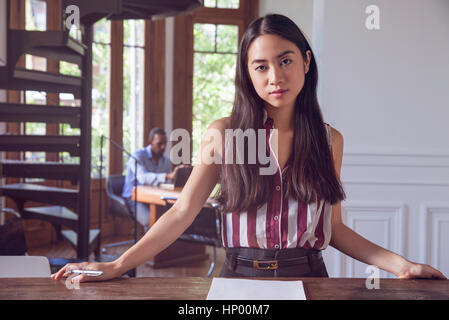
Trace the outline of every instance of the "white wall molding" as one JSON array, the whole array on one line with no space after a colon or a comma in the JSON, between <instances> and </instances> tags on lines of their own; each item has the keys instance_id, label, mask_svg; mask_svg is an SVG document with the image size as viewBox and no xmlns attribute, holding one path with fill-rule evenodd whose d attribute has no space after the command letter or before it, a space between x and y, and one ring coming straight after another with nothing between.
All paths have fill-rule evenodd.
<instances>
[{"instance_id":1,"label":"white wall molding","mask_svg":"<svg viewBox=\"0 0 449 320\"><path fill-rule=\"evenodd\" d=\"M363 149L347 149L344 154L353 155L359 155L364 156L368 155L373 156L394 156L399 157L397 156L406 157L444 157L449 158L449 152L442 152L439 150L411 150L405 149L399 150L396 148L392 150L376 148L370 149Z\"/></svg>"},{"instance_id":2,"label":"white wall molding","mask_svg":"<svg viewBox=\"0 0 449 320\"><path fill-rule=\"evenodd\" d=\"M449 252L449 202L433 202L429 203L421 203L420 208L420 262L429 264L438 269L447 275L449 271L449 258L447 257ZM441 248L441 244L446 244L446 247Z\"/></svg>"},{"instance_id":3,"label":"white wall molding","mask_svg":"<svg viewBox=\"0 0 449 320\"><path fill-rule=\"evenodd\" d=\"M348 185L352 184L357 185L387 185L414 186L449 187L449 154L442 152L389 152L386 150L380 150L372 152L362 150L358 151L345 152L343 156L342 171L342 180L344 184Z\"/></svg>"},{"instance_id":4,"label":"white wall molding","mask_svg":"<svg viewBox=\"0 0 449 320\"><path fill-rule=\"evenodd\" d=\"M407 238L406 226L407 206L404 202L384 202L362 201L349 201L342 204L342 217L345 225L369 240L385 248L403 256L406 250L405 246L405 242ZM349 257L340 254L340 258L335 260L338 265L343 266L343 272L345 277L359 277L363 275L356 272L356 263L361 263ZM369 236L364 235L364 231L356 227L358 223L368 222L366 221L383 223L382 229L376 231L376 239L372 239L373 235ZM382 270L381 270L381 277L390 278L394 276Z\"/></svg>"},{"instance_id":5,"label":"white wall molding","mask_svg":"<svg viewBox=\"0 0 449 320\"><path fill-rule=\"evenodd\" d=\"M445 187L449 187L449 181L434 181L404 180L381 180L365 179L361 180L349 179L342 179L343 185L349 185L353 184L358 185L388 185L411 186L409 187L418 186L424 186Z\"/></svg>"},{"instance_id":6,"label":"white wall molding","mask_svg":"<svg viewBox=\"0 0 449 320\"><path fill-rule=\"evenodd\" d=\"M439 152L395 152L379 151L375 152L371 151L354 151L346 152L345 150L343 157L343 165L348 166L362 166L385 167L416 167L439 168L449 168L449 153Z\"/></svg>"}]
</instances>

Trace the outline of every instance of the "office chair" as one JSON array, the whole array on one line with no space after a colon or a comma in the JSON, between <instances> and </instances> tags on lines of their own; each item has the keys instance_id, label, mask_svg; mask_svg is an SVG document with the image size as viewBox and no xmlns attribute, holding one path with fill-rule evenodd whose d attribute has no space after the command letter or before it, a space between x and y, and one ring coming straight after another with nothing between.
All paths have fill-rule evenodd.
<instances>
[{"instance_id":1,"label":"office chair","mask_svg":"<svg viewBox=\"0 0 449 320\"><path fill-rule=\"evenodd\" d=\"M131 219L134 223L134 239L130 240L107 244L103 246L102 253L105 254L109 248L127 245L134 245L137 241L137 222L136 218L128 206L125 201L121 196L123 187L125 182L125 177L121 175L111 175L106 178L106 190L108 211L111 215L127 219ZM117 258L117 256L108 255L107 260L111 260ZM128 273L133 277L135 276L135 268Z\"/></svg>"},{"instance_id":2,"label":"office chair","mask_svg":"<svg viewBox=\"0 0 449 320\"><path fill-rule=\"evenodd\" d=\"M24 230L23 229L21 215L13 209L9 208L0 208L0 214L3 215L7 213L12 214L13 218L7 220L4 224L0 226L0 256L18 256L23 255L27 253L27 247Z\"/></svg>"},{"instance_id":3,"label":"office chair","mask_svg":"<svg viewBox=\"0 0 449 320\"><path fill-rule=\"evenodd\" d=\"M222 247L221 222L220 206L215 203L207 203L200 211L193 222L178 239L184 241L203 244L212 246L213 250L213 256L207 277L210 277L215 267L216 259L216 247ZM161 199L165 201L168 210L177 199L176 197L162 196Z\"/></svg>"}]
</instances>

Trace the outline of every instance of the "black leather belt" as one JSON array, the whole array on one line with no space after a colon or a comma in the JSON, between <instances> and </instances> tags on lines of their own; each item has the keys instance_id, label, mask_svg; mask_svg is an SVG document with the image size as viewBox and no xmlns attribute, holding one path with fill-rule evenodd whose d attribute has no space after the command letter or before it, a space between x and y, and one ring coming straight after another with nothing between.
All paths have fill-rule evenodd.
<instances>
[{"instance_id":1,"label":"black leather belt","mask_svg":"<svg viewBox=\"0 0 449 320\"><path fill-rule=\"evenodd\" d=\"M238 254L226 257L231 265L250 267L259 270L276 270L280 268L287 267L295 266L305 264L309 264L309 259L316 260L322 259L321 251L313 253L298 257L285 258L269 260L270 259L249 259L238 255Z\"/></svg>"}]
</instances>

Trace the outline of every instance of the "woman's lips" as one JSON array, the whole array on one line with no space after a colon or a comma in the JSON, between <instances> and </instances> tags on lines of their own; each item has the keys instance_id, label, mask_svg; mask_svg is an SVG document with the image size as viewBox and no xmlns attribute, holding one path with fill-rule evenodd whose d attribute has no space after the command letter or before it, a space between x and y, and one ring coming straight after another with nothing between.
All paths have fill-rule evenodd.
<instances>
[{"instance_id":1,"label":"woman's lips","mask_svg":"<svg viewBox=\"0 0 449 320\"><path fill-rule=\"evenodd\" d=\"M270 93L270 94L276 98L281 98L285 93L285 92L289 91L287 89L283 89L281 90L277 90Z\"/></svg>"}]
</instances>

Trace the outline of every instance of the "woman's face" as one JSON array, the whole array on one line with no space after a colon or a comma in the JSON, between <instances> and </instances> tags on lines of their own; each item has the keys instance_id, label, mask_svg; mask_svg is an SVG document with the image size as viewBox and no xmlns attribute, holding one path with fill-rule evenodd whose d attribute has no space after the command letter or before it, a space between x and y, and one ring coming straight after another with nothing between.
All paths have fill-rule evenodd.
<instances>
[{"instance_id":1,"label":"woman's face","mask_svg":"<svg viewBox=\"0 0 449 320\"><path fill-rule=\"evenodd\" d=\"M280 108L286 106L293 106L297 96L303 87L305 79L305 75L309 69L311 51L306 51L307 61L304 60L298 47L293 43L279 36L270 34L257 37L250 46L248 52L248 68L250 77L257 93L268 105L276 108Z\"/></svg>"}]
</instances>

